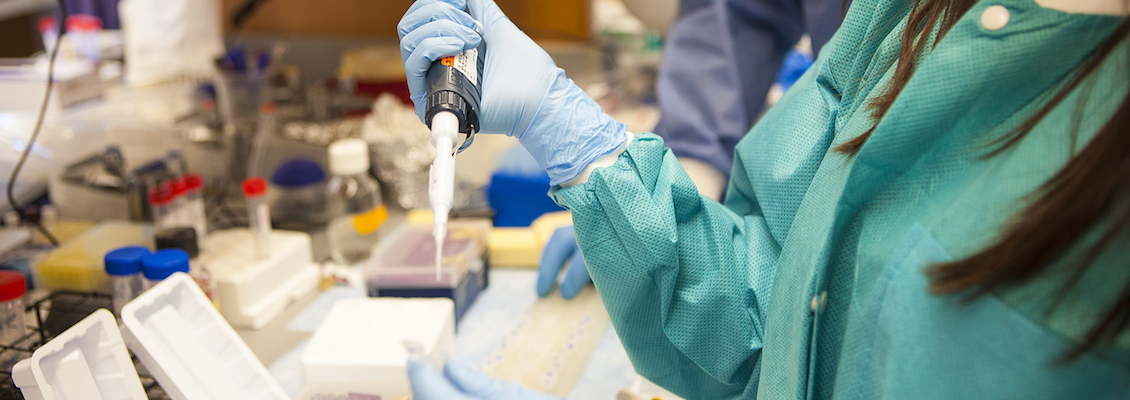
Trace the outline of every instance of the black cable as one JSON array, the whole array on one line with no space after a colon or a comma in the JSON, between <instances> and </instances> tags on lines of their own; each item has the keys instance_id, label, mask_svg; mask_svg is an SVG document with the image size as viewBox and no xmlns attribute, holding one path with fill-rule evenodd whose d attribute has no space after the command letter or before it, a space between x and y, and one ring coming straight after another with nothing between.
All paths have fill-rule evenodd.
<instances>
[{"instance_id":1,"label":"black cable","mask_svg":"<svg viewBox=\"0 0 1130 400\"><path fill-rule=\"evenodd\" d=\"M49 59L47 82L44 99L41 106L34 129L18 161L14 167L6 188L7 197L9 204L22 218L26 219L24 213L18 206L14 196L14 188L18 175L25 163L38 137L42 127L54 83L54 67L58 51L61 46L63 37L66 33L65 28L65 23L67 16L67 9L64 0L57 0L61 14L59 26L59 34L52 49ZM38 217L34 223L39 232L54 246L58 246L59 242L43 225Z\"/></svg>"}]
</instances>

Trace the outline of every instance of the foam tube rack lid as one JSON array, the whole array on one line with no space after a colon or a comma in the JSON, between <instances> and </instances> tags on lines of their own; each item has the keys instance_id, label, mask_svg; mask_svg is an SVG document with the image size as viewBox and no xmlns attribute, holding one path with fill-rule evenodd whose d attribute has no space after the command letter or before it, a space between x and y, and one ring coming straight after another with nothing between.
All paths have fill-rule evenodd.
<instances>
[{"instance_id":1,"label":"foam tube rack lid","mask_svg":"<svg viewBox=\"0 0 1130 400\"><path fill-rule=\"evenodd\" d=\"M13 369L13 380L20 389L25 399L31 400L50 399L60 400L77 399L102 399L143 400L147 398L130 356L127 351L113 315L108 310L99 309L39 348L34 351L31 358L20 361Z\"/></svg>"},{"instance_id":2,"label":"foam tube rack lid","mask_svg":"<svg viewBox=\"0 0 1130 400\"><path fill-rule=\"evenodd\" d=\"M259 360L208 300L193 280L187 274L176 273L124 306L122 312L122 335L126 344L136 355L170 397L175 400L215 399L220 400L288 400L288 396Z\"/></svg>"}]
</instances>

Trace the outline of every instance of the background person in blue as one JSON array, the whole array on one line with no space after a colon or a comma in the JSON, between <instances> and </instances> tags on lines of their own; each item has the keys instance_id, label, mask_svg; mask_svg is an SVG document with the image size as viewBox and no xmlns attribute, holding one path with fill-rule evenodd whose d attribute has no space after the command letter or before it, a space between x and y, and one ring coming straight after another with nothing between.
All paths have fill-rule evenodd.
<instances>
[{"instance_id":1,"label":"background person in blue","mask_svg":"<svg viewBox=\"0 0 1130 400\"><path fill-rule=\"evenodd\" d=\"M657 96L662 115L654 130L676 156L701 194L720 201L733 163L733 152L739 140L748 132L765 104L766 96L780 69L784 57L805 32L810 36L813 54L817 54L839 26L844 3L839 0L681 0L678 17L666 33L664 56L657 83ZM567 272L561 277L560 294L567 299L575 297L590 281L586 266L575 240L573 227L564 227L555 232L547 243L539 268L537 291L540 296L548 296L556 285L560 268L568 261Z\"/></svg>"},{"instance_id":2,"label":"background person in blue","mask_svg":"<svg viewBox=\"0 0 1130 400\"><path fill-rule=\"evenodd\" d=\"M570 210L592 278L636 371L670 391L690 399L912 398L916 399L1049 398L1126 399L1130 394L1130 192L1130 25L1125 21L1129 3L1094 0L857 0L814 65L738 144L725 205L701 196L659 136L632 133L603 113L490 0L470 0L468 17L461 2L418 1L398 26L410 88L418 100L430 61L488 41L481 119L484 132L514 135L550 174L554 200ZM453 364L441 374L428 364L410 362L409 372L417 398L533 398L533 394Z\"/></svg>"}]
</instances>

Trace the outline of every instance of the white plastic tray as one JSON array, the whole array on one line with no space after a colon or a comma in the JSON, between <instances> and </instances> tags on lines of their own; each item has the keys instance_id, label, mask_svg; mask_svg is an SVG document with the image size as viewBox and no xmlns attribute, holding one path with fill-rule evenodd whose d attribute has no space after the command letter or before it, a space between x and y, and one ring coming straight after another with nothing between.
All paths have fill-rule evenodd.
<instances>
[{"instance_id":1,"label":"white plastic tray","mask_svg":"<svg viewBox=\"0 0 1130 400\"><path fill-rule=\"evenodd\" d=\"M289 399L284 391L227 322L223 319L196 284L187 274L176 273L124 306L122 312L122 335L128 347L133 351L170 397L175 400L196 400L215 399L250 400Z\"/></svg>"},{"instance_id":2,"label":"white plastic tray","mask_svg":"<svg viewBox=\"0 0 1130 400\"><path fill-rule=\"evenodd\" d=\"M126 400L143 400L147 398L113 316L108 310L99 309L39 348L35 350L31 358L23 360L16 364L12 372L14 382L20 389L25 399L32 400L103 399Z\"/></svg>"}]
</instances>

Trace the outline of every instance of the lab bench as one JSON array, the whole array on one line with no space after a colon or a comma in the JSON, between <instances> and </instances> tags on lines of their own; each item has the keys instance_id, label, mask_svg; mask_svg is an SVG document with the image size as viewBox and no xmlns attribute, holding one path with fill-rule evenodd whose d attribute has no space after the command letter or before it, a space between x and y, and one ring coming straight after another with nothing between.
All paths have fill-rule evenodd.
<instances>
[{"instance_id":1,"label":"lab bench","mask_svg":"<svg viewBox=\"0 0 1130 400\"><path fill-rule=\"evenodd\" d=\"M529 269L496 268L491 270L490 285L479 297L461 321L456 336L452 359L477 367L483 364L518 319L538 301L534 290L537 272ZM313 331L337 299L366 296L363 288L338 286L325 291L316 291L295 302L265 326L257 330L237 329L238 333L290 395L296 394L302 387L301 367L299 357ZM600 341L568 398L573 399L615 399L617 391L634 385L637 377L614 331L609 327L601 335Z\"/></svg>"}]
</instances>

